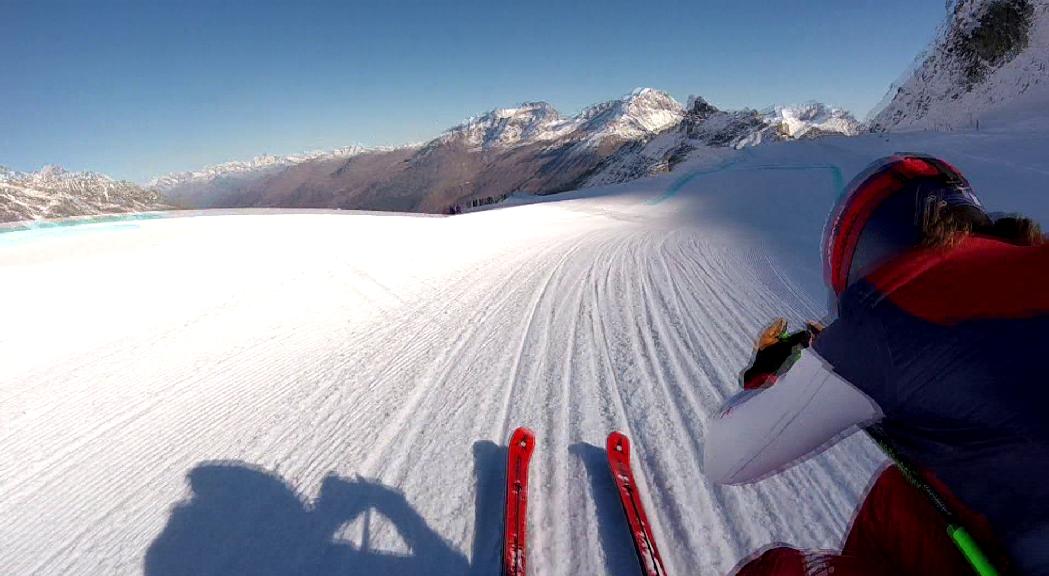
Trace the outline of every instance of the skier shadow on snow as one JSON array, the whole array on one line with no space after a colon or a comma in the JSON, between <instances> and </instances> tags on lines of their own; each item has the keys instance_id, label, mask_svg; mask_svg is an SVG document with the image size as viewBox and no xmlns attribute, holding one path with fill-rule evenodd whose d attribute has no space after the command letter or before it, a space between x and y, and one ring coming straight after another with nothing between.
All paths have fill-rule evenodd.
<instances>
[{"instance_id":1,"label":"skier shadow on snow","mask_svg":"<svg viewBox=\"0 0 1049 576\"><path fill-rule=\"evenodd\" d=\"M146 552L145 573L149 576L244 574L281 576L307 574L319 576L359 574L453 574L486 575L498 572L501 559L502 507L507 449L487 440L473 443L474 474L476 490L473 547L470 562L433 531L399 491L368 479L349 480L330 475L323 481L320 496L312 506L274 473L242 462L201 463L188 474L193 498L175 507L164 530ZM386 518L398 532L410 554L369 549L369 524L373 510ZM363 527L356 542L335 538L341 527L363 518Z\"/></svg>"},{"instance_id":2,"label":"skier shadow on snow","mask_svg":"<svg viewBox=\"0 0 1049 576\"><path fill-rule=\"evenodd\" d=\"M323 480L319 498L310 505L276 474L241 462L201 463L188 474L193 498L175 507L164 529L147 551L144 570L148 576L242 574L281 576L308 574L318 576L361 574L465 574L470 568L468 561L428 525L400 491L370 480L358 478L353 481L331 475ZM386 527L394 527L405 545L394 551L372 549L369 542L378 514L384 517ZM348 538L341 537L348 522L352 530Z\"/></svg>"},{"instance_id":3,"label":"skier shadow on snow","mask_svg":"<svg viewBox=\"0 0 1049 576\"><path fill-rule=\"evenodd\" d=\"M613 478L609 469L607 451L604 449L585 442L580 442L569 446L569 452L579 458L585 467L590 483L598 517L599 538L605 554L606 565L605 572L610 576L636 576L638 568L638 562L633 550L633 541L623 519L623 514Z\"/></svg>"},{"instance_id":4,"label":"skier shadow on snow","mask_svg":"<svg viewBox=\"0 0 1049 576\"><path fill-rule=\"evenodd\" d=\"M507 448L490 441L478 441L473 444L474 472L476 490L474 531L473 536L472 561L468 572L470 576L487 576L499 573L501 564L503 521L503 501L505 493Z\"/></svg>"}]
</instances>

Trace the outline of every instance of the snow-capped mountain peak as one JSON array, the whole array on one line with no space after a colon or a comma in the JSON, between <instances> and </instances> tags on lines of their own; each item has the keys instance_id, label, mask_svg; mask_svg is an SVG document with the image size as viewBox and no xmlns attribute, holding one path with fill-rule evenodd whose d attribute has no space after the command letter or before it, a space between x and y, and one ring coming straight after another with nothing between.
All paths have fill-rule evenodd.
<instances>
[{"instance_id":1,"label":"snow-capped mountain peak","mask_svg":"<svg viewBox=\"0 0 1049 576\"><path fill-rule=\"evenodd\" d=\"M545 102L526 102L514 107L495 109L479 116L471 118L445 132L441 140L446 142L460 138L468 148L492 149L512 147L519 144L551 140L560 137L574 128L573 122L563 118L553 106Z\"/></svg>"},{"instance_id":2,"label":"snow-capped mountain peak","mask_svg":"<svg viewBox=\"0 0 1049 576\"><path fill-rule=\"evenodd\" d=\"M22 172L0 167L0 221L32 220L37 219L87 214L152 210L165 208L156 192L144 190L131 182L115 180L106 175L94 172L74 172L55 165L47 165L35 172Z\"/></svg>"},{"instance_id":3,"label":"snow-capped mountain peak","mask_svg":"<svg viewBox=\"0 0 1049 576\"><path fill-rule=\"evenodd\" d=\"M727 147L740 148L759 145L764 142L816 137L828 134L856 134L860 125L848 112L813 101L800 106L777 106L761 112L747 108L729 111L720 110L699 96L690 97L687 108L683 108L663 93L656 91L636 91L631 95L635 101L624 105L625 109L641 110L641 118L670 119L669 125L648 137L636 139L640 145L627 146L602 163L601 167L586 180L587 186L626 181L653 173L665 172L697 151L713 147ZM636 121L638 116L627 116ZM643 126L641 121L633 126Z\"/></svg>"},{"instance_id":4,"label":"snow-capped mountain peak","mask_svg":"<svg viewBox=\"0 0 1049 576\"><path fill-rule=\"evenodd\" d=\"M67 174L67 171L60 166L48 164L44 166L41 170L36 173L39 178L47 180L58 179Z\"/></svg>"},{"instance_id":5,"label":"snow-capped mountain peak","mask_svg":"<svg viewBox=\"0 0 1049 576\"><path fill-rule=\"evenodd\" d=\"M555 141L563 137L593 145L611 137L615 142L650 137L680 122L684 115L684 107L665 92L649 88L639 88L624 97L590 106L571 118L562 117L556 109L546 102L531 102L508 108L499 108L473 118L447 131L439 141L446 142L461 139L468 148L488 150L512 148L521 145Z\"/></svg>"},{"instance_id":6,"label":"snow-capped mountain peak","mask_svg":"<svg viewBox=\"0 0 1049 576\"><path fill-rule=\"evenodd\" d=\"M622 98L594 105L582 111L578 117L586 131L591 134L591 139L599 139L611 136L623 139L635 139L656 134L678 123L684 118L685 108L665 92L649 88L639 88Z\"/></svg>"},{"instance_id":7,"label":"snow-capped mountain peak","mask_svg":"<svg viewBox=\"0 0 1049 576\"><path fill-rule=\"evenodd\" d=\"M103 186L114 184L131 184L128 182L115 180L109 176L101 173L90 171L70 171L58 165L48 164L36 171L28 172L19 171L0 166L0 183L18 184L25 186L52 186L83 187L92 185Z\"/></svg>"},{"instance_id":8,"label":"snow-capped mountain peak","mask_svg":"<svg viewBox=\"0 0 1049 576\"><path fill-rule=\"evenodd\" d=\"M831 107L819 102L810 101L802 105L796 106L777 106L765 111L764 115L768 123L781 125L784 134L792 138L799 138L814 134L833 133L852 135L859 132L860 124L848 111L838 108Z\"/></svg>"}]
</instances>

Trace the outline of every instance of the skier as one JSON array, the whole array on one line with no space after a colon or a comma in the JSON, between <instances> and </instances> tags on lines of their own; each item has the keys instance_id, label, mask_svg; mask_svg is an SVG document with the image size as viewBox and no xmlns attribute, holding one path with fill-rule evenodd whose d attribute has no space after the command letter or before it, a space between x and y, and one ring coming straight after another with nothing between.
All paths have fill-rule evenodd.
<instances>
[{"instance_id":1,"label":"skier","mask_svg":"<svg viewBox=\"0 0 1049 576\"><path fill-rule=\"evenodd\" d=\"M992 218L983 209L964 177L948 163L924 155L898 154L875 162L851 182L825 228L823 248L825 271L837 311L836 321L787 335L784 320L778 320L761 335L754 363L743 374L743 391L728 402L706 432L705 472L717 483L746 484L776 473L861 429L875 426L966 528L1000 573L1049 574L1049 421L1044 412L1049 402L1049 382L1043 369L1049 349L1049 247L1035 222L1021 217ZM897 466L889 466L878 475L856 515L840 554L802 552L785 546L768 550L739 569L738 575L819 573L822 566L836 574L967 574L974 570L946 533L944 519L925 494L912 485Z\"/></svg>"}]
</instances>

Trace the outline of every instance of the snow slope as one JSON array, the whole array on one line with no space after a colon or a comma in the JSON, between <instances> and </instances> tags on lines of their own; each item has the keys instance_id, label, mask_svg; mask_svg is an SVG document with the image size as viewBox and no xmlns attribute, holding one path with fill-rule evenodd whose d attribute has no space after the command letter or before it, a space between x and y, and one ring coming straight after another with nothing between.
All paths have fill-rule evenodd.
<instances>
[{"instance_id":1,"label":"snow slope","mask_svg":"<svg viewBox=\"0 0 1049 576\"><path fill-rule=\"evenodd\" d=\"M991 210L1020 208L1049 223L1049 135L898 133L781 143L741 150L723 148L703 162L683 163L671 174L545 198L511 199L517 206L447 218L331 212L200 215L0 233L0 284L5 290L5 330L0 331L0 574L494 574L498 565L503 451L498 447L517 424L531 426L539 435L530 496L530 568L535 575L638 573L601 448L609 430L623 430L635 441L637 471L670 574L721 574L759 547L780 541L811 547L836 547L881 455L858 436L782 474L746 488L711 486L700 467L705 423L733 391L757 329L776 314L797 322L825 314L817 250L822 221L842 184L874 157L899 149L937 152L964 170Z\"/></svg>"}]
</instances>

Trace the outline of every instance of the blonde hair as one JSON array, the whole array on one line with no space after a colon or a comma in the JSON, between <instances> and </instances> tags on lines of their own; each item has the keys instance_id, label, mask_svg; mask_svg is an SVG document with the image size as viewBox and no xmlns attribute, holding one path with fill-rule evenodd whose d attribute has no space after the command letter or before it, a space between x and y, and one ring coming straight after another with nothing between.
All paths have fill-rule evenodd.
<instances>
[{"instance_id":1,"label":"blonde hair","mask_svg":"<svg viewBox=\"0 0 1049 576\"><path fill-rule=\"evenodd\" d=\"M980 210L970 206L948 207L942 203L927 213L923 225L923 245L935 247L952 247L967 235L974 234L996 238L1016 245L1031 246L1043 244L1047 241L1038 223L1022 215L1004 215L993 219Z\"/></svg>"}]
</instances>

